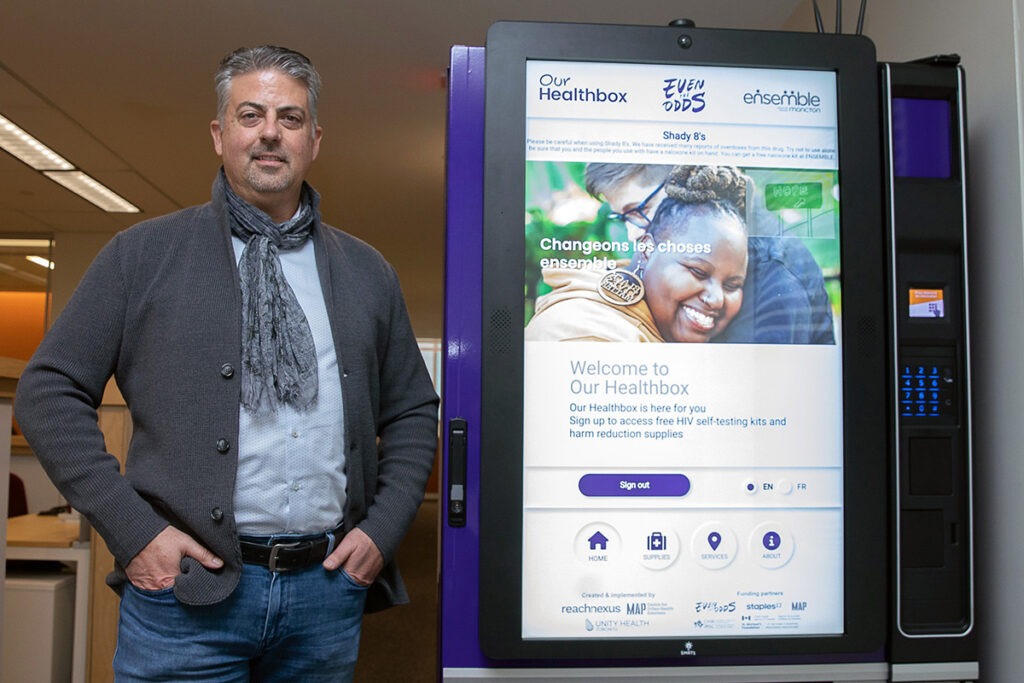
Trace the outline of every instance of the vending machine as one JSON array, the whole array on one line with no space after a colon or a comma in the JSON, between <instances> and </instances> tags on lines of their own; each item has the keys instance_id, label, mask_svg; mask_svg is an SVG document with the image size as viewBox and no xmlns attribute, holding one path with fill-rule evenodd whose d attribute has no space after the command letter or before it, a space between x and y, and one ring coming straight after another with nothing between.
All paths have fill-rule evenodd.
<instances>
[{"instance_id":1,"label":"vending machine","mask_svg":"<svg viewBox=\"0 0 1024 683\"><path fill-rule=\"evenodd\" d=\"M897 399L893 406L894 440L891 458L894 465L892 528L895 541L891 575L894 621L891 648L902 669L930 671L940 667L932 663L939 653L952 660L968 661L976 656L973 555L969 319L968 309L966 180L967 176L964 75L956 55L940 55L910 64L880 64L887 198L886 207L892 253L892 353Z\"/></svg>"},{"instance_id":2,"label":"vending machine","mask_svg":"<svg viewBox=\"0 0 1024 683\"><path fill-rule=\"evenodd\" d=\"M486 47L454 47L449 81L443 487L440 590L440 664L442 680L610 680L805 681L970 680L978 678L972 594L969 387L965 264L962 72L950 57L922 65L878 65L871 41L857 36L661 27L501 22L490 28ZM943 145L938 162L922 162L917 146ZM941 194L928 208L914 202ZM918 117L935 122L927 135Z\"/></svg>"}]
</instances>

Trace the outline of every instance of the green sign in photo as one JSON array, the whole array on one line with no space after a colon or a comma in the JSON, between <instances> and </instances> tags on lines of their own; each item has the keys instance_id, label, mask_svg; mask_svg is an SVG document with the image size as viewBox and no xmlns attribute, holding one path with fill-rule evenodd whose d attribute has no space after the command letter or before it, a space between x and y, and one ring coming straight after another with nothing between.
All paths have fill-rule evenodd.
<instances>
[{"instance_id":1,"label":"green sign in photo","mask_svg":"<svg viewBox=\"0 0 1024 683\"><path fill-rule=\"evenodd\" d=\"M802 183L783 183L766 185L764 193L767 209L771 210L792 209L816 209L821 208L823 203L822 184L815 182L806 182Z\"/></svg>"}]
</instances>

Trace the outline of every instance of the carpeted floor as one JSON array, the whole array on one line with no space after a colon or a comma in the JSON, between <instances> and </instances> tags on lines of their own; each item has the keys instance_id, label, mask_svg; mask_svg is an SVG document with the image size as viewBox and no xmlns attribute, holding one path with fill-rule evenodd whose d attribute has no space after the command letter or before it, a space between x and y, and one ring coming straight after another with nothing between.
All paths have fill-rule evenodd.
<instances>
[{"instance_id":1,"label":"carpeted floor","mask_svg":"<svg viewBox=\"0 0 1024 683\"><path fill-rule=\"evenodd\" d=\"M355 678L356 683L434 683L437 679L437 594L438 504L436 500L424 501L412 528L397 553L398 563L411 598L411 603L367 616L364 620L359 658Z\"/></svg>"}]
</instances>

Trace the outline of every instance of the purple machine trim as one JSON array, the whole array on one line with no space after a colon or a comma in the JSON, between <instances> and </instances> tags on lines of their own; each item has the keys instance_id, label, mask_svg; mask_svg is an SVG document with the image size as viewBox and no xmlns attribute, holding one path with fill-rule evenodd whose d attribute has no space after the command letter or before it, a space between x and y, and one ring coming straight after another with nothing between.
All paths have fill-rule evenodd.
<instances>
[{"instance_id":1,"label":"purple machine trim","mask_svg":"<svg viewBox=\"0 0 1024 683\"><path fill-rule=\"evenodd\" d=\"M479 587L479 483L481 387L481 312L484 139L484 47L453 46L451 53L447 131L445 285L445 349L442 419L445 469L442 481L439 618L439 667L487 667L478 639ZM448 525L448 424L453 417L467 420L466 525L458 528Z\"/></svg>"}]
</instances>

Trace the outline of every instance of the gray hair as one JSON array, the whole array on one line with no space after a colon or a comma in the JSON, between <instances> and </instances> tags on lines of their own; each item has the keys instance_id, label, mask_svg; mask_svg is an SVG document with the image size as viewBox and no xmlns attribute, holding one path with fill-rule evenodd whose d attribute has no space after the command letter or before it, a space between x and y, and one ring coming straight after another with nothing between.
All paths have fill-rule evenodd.
<instances>
[{"instance_id":1,"label":"gray hair","mask_svg":"<svg viewBox=\"0 0 1024 683\"><path fill-rule=\"evenodd\" d=\"M223 58L214 78L217 97L217 118L223 123L227 107L232 79L236 76L267 70L276 70L303 83L307 89L308 105L314 126L317 122L317 106L321 85L321 79L316 69L308 58L299 52L278 46L265 45L257 47L239 48Z\"/></svg>"}]
</instances>

